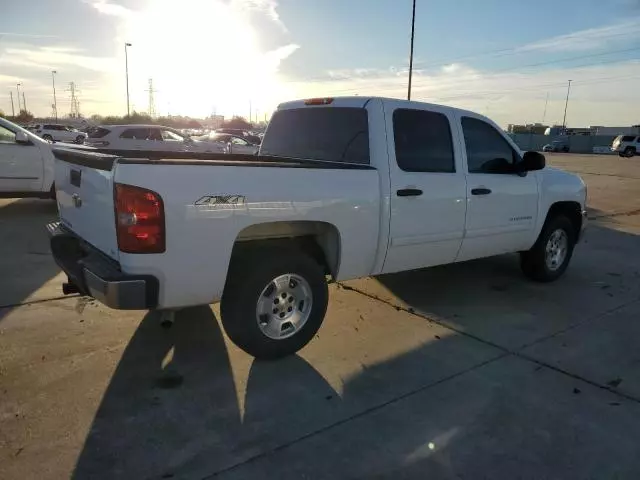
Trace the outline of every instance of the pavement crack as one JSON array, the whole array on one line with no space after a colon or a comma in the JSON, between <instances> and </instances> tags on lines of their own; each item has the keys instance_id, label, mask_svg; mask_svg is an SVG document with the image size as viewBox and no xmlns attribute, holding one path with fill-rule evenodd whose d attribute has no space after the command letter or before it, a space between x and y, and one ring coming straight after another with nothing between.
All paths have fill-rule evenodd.
<instances>
[{"instance_id":1,"label":"pavement crack","mask_svg":"<svg viewBox=\"0 0 640 480\"><path fill-rule=\"evenodd\" d=\"M34 300L22 302L11 304L0 305L0 309L11 308L15 308L29 305L36 304L65 299L72 298L80 297L82 295L76 294L72 294L68 295L65 295Z\"/></svg>"},{"instance_id":2,"label":"pavement crack","mask_svg":"<svg viewBox=\"0 0 640 480\"><path fill-rule=\"evenodd\" d=\"M389 301L347 285L341 284L342 288L361 294L371 299L376 300L398 309L432 322L442 327L461 335L475 340L498 349L503 352L503 357L512 356L534 363L539 366L545 367L562 374L584 382L599 389L604 390L626 399L640 404L640 398L625 393L610 385L597 382L554 365L523 353L524 349L536 343L560 334L587 323L595 321L614 312L638 301L639 298L613 308L603 313L593 317L585 321L578 323L544 338L520 347L516 349L511 349L465 331L454 327L449 324L430 317L413 308L409 308L395 304Z\"/></svg>"}]
</instances>

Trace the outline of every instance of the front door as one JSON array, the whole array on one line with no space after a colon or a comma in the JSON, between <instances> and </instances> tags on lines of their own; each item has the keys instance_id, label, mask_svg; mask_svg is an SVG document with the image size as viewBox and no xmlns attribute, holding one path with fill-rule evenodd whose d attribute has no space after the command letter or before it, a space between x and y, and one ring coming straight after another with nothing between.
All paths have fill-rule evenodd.
<instances>
[{"instance_id":1,"label":"front door","mask_svg":"<svg viewBox=\"0 0 640 480\"><path fill-rule=\"evenodd\" d=\"M42 188L43 165L42 155L40 150L37 145L20 144L15 142L15 133L7 128L0 125L0 192L29 192L38 191Z\"/></svg>"},{"instance_id":2,"label":"front door","mask_svg":"<svg viewBox=\"0 0 640 480\"><path fill-rule=\"evenodd\" d=\"M406 102L389 102L384 105L387 125L391 190L390 240L383 269L385 273L449 263L455 259L462 242L466 207L466 179L462 168L460 142L454 141L455 130L451 128L456 120L448 109L430 106L406 108Z\"/></svg>"},{"instance_id":3,"label":"front door","mask_svg":"<svg viewBox=\"0 0 640 480\"><path fill-rule=\"evenodd\" d=\"M467 172L468 203L464 241L457 260L461 261L523 250L530 248L538 211L538 189L537 172L516 173L514 165L521 160L520 154L498 129L483 118L466 114L459 118L458 126L461 130L464 141Z\"/></svg>"}]
</instances>

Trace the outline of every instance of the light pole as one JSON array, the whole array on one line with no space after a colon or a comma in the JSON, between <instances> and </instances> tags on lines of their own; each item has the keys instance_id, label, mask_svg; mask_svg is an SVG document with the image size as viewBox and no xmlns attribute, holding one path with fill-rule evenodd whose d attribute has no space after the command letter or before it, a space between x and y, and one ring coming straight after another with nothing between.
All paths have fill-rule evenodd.
<instances>
[{"instance_id":1,"label":"light pole","mask_svg":"<svg viewBox=\"0 0 640 480\"><path fill-rule=\"evenodd\" d=\"M12 117L15 117L15 113L13 97L13 93L14 92L10 91L11 102L12 112Z\"/></svg>"},{"instance_id":2,"label":"light pole","mask_svg":"<svg viewBox=\"0 0 640 480\"><path fill-rule=\"evenodd\" d=\"M52 76L53 95L54 101L54 113L56 122L58 121L57 102L56 98L55 81L55 76L57 73L56 69L51 72Z\"/></svg>"},{"instance_id":3,"label":"light pole","mask_svg":"<svg viewBox=\"0 0 640 480\"><path fill-rule=\"evenodd\" d=\"M567 110L570 92L570 89L572 80L568 80L568 86L566 99L565 106L563 122L563 133L566 134L566 120Z\"/></svg>"},{"instance_id":4,"label":"light pole","mask_svg":"<svg viewBox=\"0 0 640 480\"><path fill-rule=\"evenodd\" d=\"M20 92L19 88L21 85L21 83L17 83L16 85L17 93L18 111L20 115L21 108L20 105Z\"/></svg>"},{"instance_id":5,"label":"light pole","mask_svg":"<svg viewBox=\"0 0 640 480\"><path fill-rule=\"evenodd\" d=\"M129 90L129 85L128 64L128 56L127 47L129 47L133 45L130 43L125 43L124 47L125 49L125 58L126 80L126 84L127 106L127 114L128 118L130 115L130 111Z\"/></svg>"},{"instance_id":6,"label":"light pole","mask_svg":"<svg viewBox=\"0 0 640 480\"><path fill-rule=\"evenodd\" d=\"M409 75L408 88L408 92L407 99L411 100L412 77L413 63L414 42L415 22L416 0L413 0L412 19L411 31L410 54Z\"/></svg>"}]
</instances>

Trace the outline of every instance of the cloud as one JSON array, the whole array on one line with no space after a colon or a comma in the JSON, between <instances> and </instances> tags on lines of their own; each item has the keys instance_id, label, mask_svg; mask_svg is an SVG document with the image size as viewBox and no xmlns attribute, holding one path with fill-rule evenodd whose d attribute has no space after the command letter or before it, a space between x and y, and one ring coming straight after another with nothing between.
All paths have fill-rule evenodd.
<instances>
[{"instance_id":1,"label":"cloud","mask_svg":"<svg viewBox=\"0 0 640 480\"><path fill-rule=\"evenodd\" d=\"M514 49L515 52L552 52L575 51L589 51L608 46L617 43L628 43L633 40L640 38L640 17L636 16L624 21L599 27L582 30L567 34L553 37L525 45Z\"/></svg>"},{"instance_id":2,"label":"cloud","mask_svg":"<svg viewBox=\"0 0 640 480\"><path fill-rule=\"evenodd\" d=\"M231 6L241 11L256 11L264 13L274 22L286 32L286 28L277 12L278 4L276 0L231 0Z\"/></svg>"},{"instance_id":3,"label":"cloud","mask_svg":"<svg viewBox=\"0 0 640 480\"><path fill-rule=\"evenodd\" d=\"M82 0L86 3L90 5L94 8L99 12L103 14L108 15L119 17L125 17L130 16L133 12L122 5L110 2L107 0L101 0L97 1L93 0Z\"/></svg>"},{"instance_id":4,"label":"cloud","mask_svg":"<svg viewBox=\"0 0 640 480\"><path fill-rule=\"evenodd\" d=\"M640 90L636 89L640 76L640 61L632 60L613 64L554 69L527 73L513 71L494 73L459 64L443 67L435 72L414 72L412 98L419 101L449 105L484 113L504 126L510 123L540 122L547 92L550 96L546 121L561 121L568 78L574 79L572 86L569 119L571 124L581 126L590 125L629 125L638 123L637 106L640 102ZM319 79L302 79L288 82L289 88L299 98L347 95L378 96L397 98L406 98L407 80L407 70L395 72L390 69L353 69L330 73Z\"/></svg>"},{"instance_id":5,"label":"cloud","mask_svg":"<svg viewBox=\"0 0 640 480\"><path fill-rule=\"evenodd\" d=\"M83 69L101 72L107 72L112 70L114 66L114 59L103 57L94 57L84 54L83 51L73 46L62 45L58 45L43 47L37 47L26 45L10 46L5 49L4 54L0 59L0 65L9 65L15 67L27 67L35 69L51 70L67 66L71 66Z\"/></svg>"}]
</instances>

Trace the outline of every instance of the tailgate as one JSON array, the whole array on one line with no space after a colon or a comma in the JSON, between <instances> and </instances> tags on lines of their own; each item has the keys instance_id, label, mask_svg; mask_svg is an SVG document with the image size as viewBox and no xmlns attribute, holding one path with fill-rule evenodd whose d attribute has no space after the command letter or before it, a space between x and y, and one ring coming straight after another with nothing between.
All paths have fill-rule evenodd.
<instances>
[{"instance_id":1,"label":"tailgate","mask_svg":"<svg viewBox=\"0 0 640 480\"><path fill-rule=\"evenodd\" d=\"M79 150L58 148L53 150L56 158L55 167L55 184L60 220L65 226L87 242L112 258L118 260L118 253L114 211L113 184L113 170L116 164L114 156Z\"/></svg>"}]
</instances>

